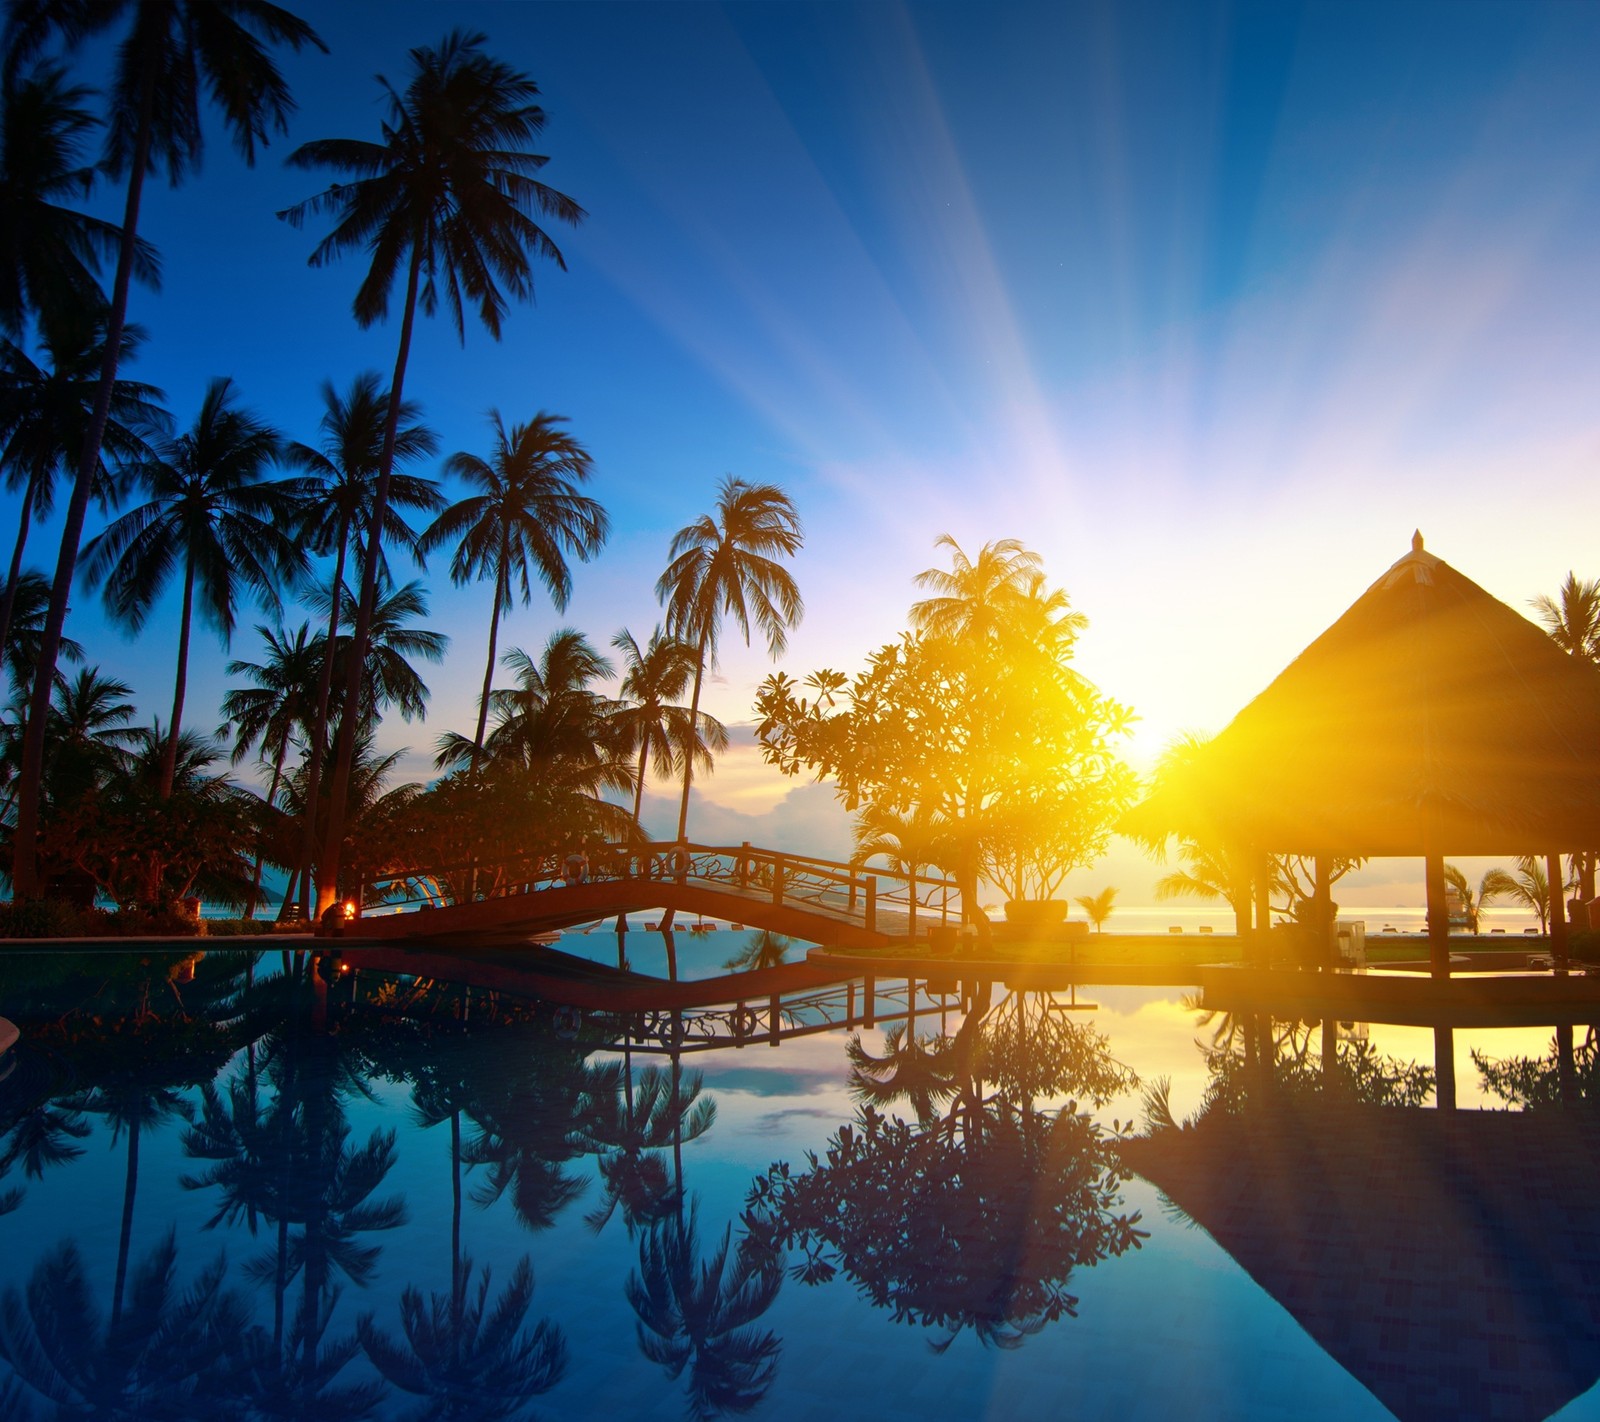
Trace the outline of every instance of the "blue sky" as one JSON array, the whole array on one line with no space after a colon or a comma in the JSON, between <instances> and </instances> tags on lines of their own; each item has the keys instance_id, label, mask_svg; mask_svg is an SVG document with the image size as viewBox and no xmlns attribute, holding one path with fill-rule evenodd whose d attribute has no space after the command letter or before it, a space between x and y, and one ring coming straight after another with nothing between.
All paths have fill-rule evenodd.
<instances>
[{"instance_id":1,"label":"blue sky","mask_svg":"<svg viewBox=\"0 0 1600 1422\"><path fill-rule=\"evenodd\" d=\"M233 374L246 401L299 439L314 435L320 382L392 367L394 326L358 331L348 311L362 265L305 266L318 231L295 231L271 215L321 185L280 162L295 143L322 136L377 136L379 71L403 83L407 48L471 25L544 90L546 177L591 213L560 239L570 270L540 269L537 306L514 311L501 343L470 327L464 349L444 320L421 328L407 383L449 450L485 448L485 410L561 412L591 451L615 533L562 616L542 602L512 615L501 644L535 648L565 623L603 644L623 625L644 639L659 614L652 593L672 532L708 508L723 474L782 482L800 505L809 540L796 568L809 608L782 668L854 667L899 630L936 537L1025 539L1091 620L1081 667L1143 716L1130 752L1147 760L1180 728L1217 730L1424 531L1430 548L1514 606L1596 566L1591 530L1600 522L1600 292L1594 254L1600 215L1600 6L1516 4L303 4L332 51L285 61L300 108L289 135L246 171L211 121L205 171L182 189L150 188L141 230L163 251L163 292L135 292L131 315L151 331L136 374L165 388L180 424L191 420L209 376ZM699 833L829 843L843 824L826 790L786 787L744 750L709 783ZM455 639L425 727L389 726L388 743L428 751L438 731L470 727L486 638L488 587L450 589L436 560L433 623ZM69 626L103 666L133 682L146 713L167 713L174 616L154 619L136 645L103 626L93 594L79 592ZM730 641L710 707L743 722L767 659ZM201 630L189 710L209 725L227 655ZM35 567L54 561L52 529L30 546ZM230 654L255 655L247 620Z\"/></svg>"}]
</instances>

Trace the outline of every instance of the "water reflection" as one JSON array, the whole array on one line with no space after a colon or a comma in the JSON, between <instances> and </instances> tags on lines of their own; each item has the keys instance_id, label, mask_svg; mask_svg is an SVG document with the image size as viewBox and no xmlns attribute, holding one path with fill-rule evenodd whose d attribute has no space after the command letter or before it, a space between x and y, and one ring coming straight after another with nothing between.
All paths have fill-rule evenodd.
<instances>
[{"instance_id":1,"label":"water reflection","mask_svg":"<svg viewBox=\"0 0 1600 1422\"><path fill-rule=\"evenodd\" d=\"M1010 1348L1078 1307L1068 1287L1073 1271L1135 1248L1145 1236L1136 1213L1118 1213L1121 1183L1116 1130L1108 1132L1074 1101L1051 1108L1039 1098L1071 1092L1097 1106L1128 1086L1133 1074L1112 1059L1099 1033L1058 1013L1047 994L1015 994L986 1017L969 1016L955 1036L922 1041L896 1028L888 1032L883 1056L872 1055L858 1042L851 1049L854 1089L866 1103L800 1171L781 1161L753 1184L745 1212L747 1247L778 1261L798 1252L792 1275L804 1284L823 1285L842 1271L870 1301L899 1321L933 1330L938 1352L968 1328L983 1342ZM914 1120L881 1114L897 1098L911 1104Z\"/></svg>"},{"instance_id":2,"label":"water reflection","mask_svg":"<svg viewBox=\"0 0 1600 1422\"><path fill-rule=\"evenodd\" d=\"M1305 1023L1239 1022L1231 1050L1208 1050L1209 1085L1200 1111L1180 1126L1157 1090L1147 1134L1124 1145L1124 1159L1185 1216L1202 1226L1326 1351L1400 1418L1543 1418L1592 1386L1600 1375L1600 1343L1592 1324L1600 1312L1600 1228L1572 1208L1600 1170L1600 1126L1587 1111L1486 1112L1420 1108L1432 1085L1429 1068L1378 1056L1367 1042L1323 1034L1324 1052L1310 1050L1317 1029ZM1475 1054L1488 1082L1554 1108L1560 1099L1560 1053L1553 1048L1550 1062L1493 1063Z\"/></svg>"},{"instance_id":3,"label":"water reflection","mask_svg":"<svg viewBox=\"0 0 1600 1422\"><path fill-rule=\"evenodd\" d=\"M1187 1340L1213 1300L1231 1310L1215 1349L1254 1363L1262 1338L1303 1365L1338 1371L1297 1328L1286 1345L1279 1307L1399 1416L1542 1416L1600 1378L1600 1230L1579 1207L1600 1164L1593 1090L1600 1044L1555 1036L1545 1056L1473 1056L1488 1089L1517 1112L1417 1110L1436 1091L1431 1065L1386 1057L1349 1026L1240 1016L1203 1025L1199 1111L1183 1126L1159 1109L1143 1138L1108 1120L1135 1085L1113 1046L1159 994L1110 994L1092 1019L1030 993L950 1016L951 1032L885 1031L704 1055L708 1074L683 1069L681 1014L605 1015L438 981L271 954L188 959L0 960L7 1015L23 1022L26 1056L0 1090L0 1196L10 1201L0 1256L0 1417L318 1418L733 1415L820 1410L810 1370L869 1304L883 1325L868 1340L884 1368L862 1383L861 1411L901 1394L908 1369L936 1368L953 1406L969 1410L1008 1377L1041 1388L1085 1349L1116 1348L1132 1307L1151 1317L1153 1297L1185 1299L1142 1357ZM1135 1249L1146 1236L1127 1176L1144 1174L1266 1290L1252 1290L1210 1241L1156 1221L1157 1244L1083 1288L1081 1270ZM1158 1360L1128 1394L1133 1410L1182 1410ZM958 1335L1022 1352L978 1363ZM1185 1294L1166 1280L1195 1258ZM1088 1410L1119 1411L1094 1384Z\"/></svg>"}]
</instances>

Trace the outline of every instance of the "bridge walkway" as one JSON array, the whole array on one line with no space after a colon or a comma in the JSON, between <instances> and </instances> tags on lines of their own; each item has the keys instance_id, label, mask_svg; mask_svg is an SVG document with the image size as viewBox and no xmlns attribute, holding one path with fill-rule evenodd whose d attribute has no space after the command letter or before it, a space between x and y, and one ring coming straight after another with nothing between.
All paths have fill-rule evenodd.
<instances>
[{"instance_id":1,"label":"bridge walkway","mask_svg":"<svg viewBox=\"0 0 1600 1422\"><path fill-rule=\"evenodd\" d=\"M341 937L397 943L431 940L469 944L516 940L601 919L656 910L726 919L813 942L846 948L877 948L909 934L914 896L918 927L952 921L957 901L953 882L942 876L916 875L741 845L733 848L689 843L608 850L595 858L583 882L567 882L559 862L551 857L505 865L410 871L377 881L362 894L369 908L342 929Z\"/></svg>"}]
</instances>

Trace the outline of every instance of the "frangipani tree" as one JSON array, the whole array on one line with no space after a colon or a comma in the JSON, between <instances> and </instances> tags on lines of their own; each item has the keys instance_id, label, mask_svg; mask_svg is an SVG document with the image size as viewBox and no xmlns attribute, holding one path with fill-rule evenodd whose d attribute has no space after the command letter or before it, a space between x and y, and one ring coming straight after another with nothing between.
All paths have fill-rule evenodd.
<instances>
[{"instance_id":1,"label":"frangipani tree","mask_svg":"<svg viewBox=\"0 0 1600 1422\"><path fill-rule=\"evenodd\" d=\"M845 806L937 815L948 825L948 856L968 912L986 932L987 921L977 908L979 876L988 875L1016 899L1049 896L1071 868L1084 866L1104 850L1114 823L1134 795L1135 779L1114 748L1132 722L1132 711L1104 695L1070 666L1075 638L1084 623L1061 592L1047 588L1034 556L1010 540L988 546L971 562L947 539L956 552L952 573L931 570L918 581L943 593L912 608L913 630L879 649L853 679L831 669L815 673L802 685L781 674L766 678L758 697L758 737L766 759L789 775L805 768L833 779Z\"/></svg>"}]
</instances>

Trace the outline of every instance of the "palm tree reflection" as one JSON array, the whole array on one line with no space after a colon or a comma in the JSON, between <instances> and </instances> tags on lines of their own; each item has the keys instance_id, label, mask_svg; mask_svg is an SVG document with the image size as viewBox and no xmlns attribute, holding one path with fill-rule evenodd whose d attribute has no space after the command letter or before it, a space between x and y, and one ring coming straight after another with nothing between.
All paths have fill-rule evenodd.
<instances>
[{"instance_id":1,"label":"palm tree reflection","mask_svg":"<svg viewBox=\"0 0 1600 1422\"><path fill-rule=\"evenodd\" d=\"M783 1276L775 1254L766 1250L731 1246L731 1226L708 1256L700 1256L696 1205L686 1212L675 1213L641 1237L639 1269L629 1276L624 1292L637 1317L638 1344L642 1353L675 1380L687 1373L687 1415L697 1419L748 1412L765 1396L775 1380L780 1343L775 1333L754 1326L778 1296Z\"/></svg>"}]
</instances>

